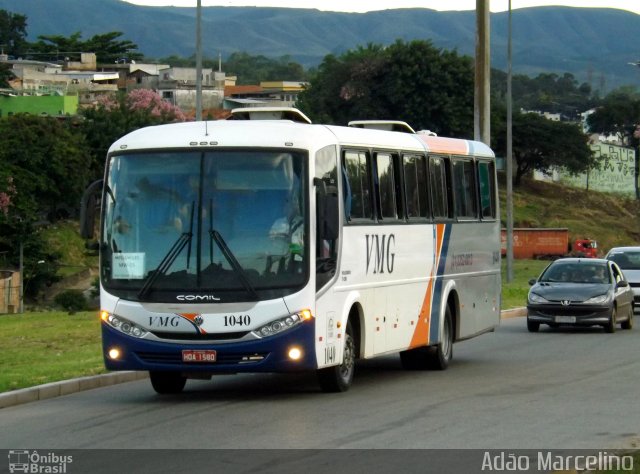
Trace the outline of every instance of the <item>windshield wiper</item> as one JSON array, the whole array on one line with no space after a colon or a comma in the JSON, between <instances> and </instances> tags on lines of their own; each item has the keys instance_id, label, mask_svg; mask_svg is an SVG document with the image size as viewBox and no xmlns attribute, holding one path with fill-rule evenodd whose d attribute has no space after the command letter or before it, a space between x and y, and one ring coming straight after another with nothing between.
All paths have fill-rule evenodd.
<instances>
[{"instance_id":1,"label":"windshield wiper","mask_svg":"<svg viewBox=\"0 0 640 474\"><path fill-rule=\"evenodd\" d=\"M237 260L219 232L211 228L209 231L210 238L214 240L222 252L224 256L233 269L247 291L253 299L258 300L259 298L256 292L248 278L245 271Z\"/></svg>"},{"instance_id":2,"label":"windshield wiper","mask_svg":"<svg viewBox=\"0 0 640 474\"><path fill-rule=\"evenodd\" d=\"M189 232L183 232L166 254L160 263L147 279L138 294L138 298L142 300L148 293L160 275L164 275L169 269L178 256L188 244L187 259L187 267L188 269L191 253L191 245L193 233L194 202L192 202L190 221Z\"/></svg>"}]
</instances>

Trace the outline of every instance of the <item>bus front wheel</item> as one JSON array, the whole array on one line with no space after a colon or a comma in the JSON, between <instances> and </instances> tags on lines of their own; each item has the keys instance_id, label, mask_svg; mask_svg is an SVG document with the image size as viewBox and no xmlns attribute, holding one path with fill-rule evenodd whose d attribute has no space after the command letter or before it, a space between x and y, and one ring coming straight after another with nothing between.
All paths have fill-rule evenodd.
<instances>
[{"instance_id":1,"label":"bus front wheel","mask_svg":"<svg viewBox=\"0 0 640 474\"><path fill-rule=\"evenodd\" d=\"M162 372L150 371L149 375L152 386L158 394L176 394L182 392L183 389L186 383L186 378L177 372Z\"/></svg>"},{"instance_id":2,"label":"bus front wheel","mask_svg":"<svg viewBox=\"0 0 640 474\"><path fill-rule=\"evenodd\" d=\"M345 333L345 339L343 357L343 362L339 365L321 369L317 371L319 385L324 392L343 392L348 390L351 385L354 376L356 352L356 346L351 323L348 321Z\"/></svg>"}]
</instances>

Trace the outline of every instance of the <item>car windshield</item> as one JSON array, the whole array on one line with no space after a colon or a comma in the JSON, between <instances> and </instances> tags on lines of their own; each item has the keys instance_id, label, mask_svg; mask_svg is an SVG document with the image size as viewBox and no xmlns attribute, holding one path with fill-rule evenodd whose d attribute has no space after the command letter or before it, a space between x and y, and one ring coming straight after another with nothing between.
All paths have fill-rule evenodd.
<instances>
[{"instance_id":1,"label":"car windshield","mask_svg":"<svg viewBox=\"0 0 640 474\"><path fill-rule=\"evenodd\" d=\"M622 270L640 270L640 251L623 251L615 252L615 251L607 256L607 259L612 261L616 263Z\"/></svg>"},{"instance_id":2,"label":"car windshield","mask_svg":"<svg viewBox=\"0 0 640 474\"><path fill-rule=\"evenodd\" d=\"M610 283L611 279L606 263L569 263L564 262L560 263L555 263L549 266L540 277L539 282L585 283L597 283L599 284Z\"/></svg>"},{"instance_id":3,"label":"car windshield","mask_svg":"<svg viewBox=\"0 0 640 474\"><path fill-rule=\"evenodd\" d=\"M298 289L305 283L308 273L308 246L307 241L308 217L305 187L306 160L304 154L287 151L245 151L192 152L169 152L121 155L110 158L105 189L102 241L102 280L105 287L117 294L133 299L152 300L159 297L157 292L183 292L237 293L237 299L256 300L259 291L281 289L278 294L286 294ZM117 290L127 291L126 296Z\"/></svg>"}]
</instances>

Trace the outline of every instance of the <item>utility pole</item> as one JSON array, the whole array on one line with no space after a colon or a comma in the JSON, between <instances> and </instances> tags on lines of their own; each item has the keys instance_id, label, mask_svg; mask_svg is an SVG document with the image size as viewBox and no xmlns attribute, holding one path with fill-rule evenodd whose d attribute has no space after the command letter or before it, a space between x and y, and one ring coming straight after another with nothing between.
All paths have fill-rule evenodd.
<instances>
[{"instance_id":1,"label":"utility pole","mask_svg":"<svg viewBox=\"0 0 640 474\"><path fill-rule=\"evenodd\" d=\"M24 263L23 259L24 247L22 240L19 245L19 270L20 276L19 299L19 312L20 314L24 313Z\"/></svg>"},{"instance_id":2,"label":"utility pole","mask_svg":"<svg viewBox=\"0 0 640 474\"><path fill-rule=\"evenodd\" d=\"M474 108L474 139L483 142L490 147L490 22L489 18L490 12L489 0L476 0L476 34L475 67Z\"/></svg>"},{"instance_id":3,"label":"utility pole","mask_svg":"<svg viewBox=\"0 0 640 474\"><path fill-rule=\"evenodd\" d=\"M197 0L196 21L196 113L195 117L196 121L202 121L202 56L201 33L201 0Z\"/></svg>"},{"instance_id":4,"label":"utility pole","mask_svg":"<svg viewBox=\"0 0 640 474\"><path fill-rule=\"evenodd\" d=\"M508 43L507 62L508 66L507 77L507 95L506 99L507 113L507 141L506 164L506 216L507 220L506 241L506 258L507 282L513 282L513 188L512 184L513 176L512 145L512 17L511 0L508 1Z\"/></svg>"}]
</instances>

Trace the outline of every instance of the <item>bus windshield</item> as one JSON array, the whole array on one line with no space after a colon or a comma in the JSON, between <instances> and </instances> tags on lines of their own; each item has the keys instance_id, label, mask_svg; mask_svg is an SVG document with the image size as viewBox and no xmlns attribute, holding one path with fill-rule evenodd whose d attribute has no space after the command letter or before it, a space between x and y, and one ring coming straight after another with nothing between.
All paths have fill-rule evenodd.
<instances>
[{"instance_id":1,"label":"bus windshield","mask_svg":"<svg viewBox=\"0 0 640 474\"><path fill-rule=\"evenodd\" d=\"M189 296L188 301L225 302L282 296L297 290L306 283L308 276L308 209L306 195L306 155L290 151L221 150L202 152L181 152L177 151L116 155L109 159L103 204L102 259L102 284L116 295L134 300L173 301Z\"/></svg>"}]
</instances>

